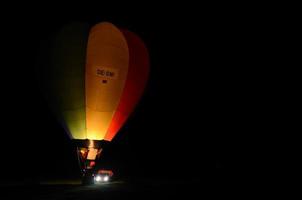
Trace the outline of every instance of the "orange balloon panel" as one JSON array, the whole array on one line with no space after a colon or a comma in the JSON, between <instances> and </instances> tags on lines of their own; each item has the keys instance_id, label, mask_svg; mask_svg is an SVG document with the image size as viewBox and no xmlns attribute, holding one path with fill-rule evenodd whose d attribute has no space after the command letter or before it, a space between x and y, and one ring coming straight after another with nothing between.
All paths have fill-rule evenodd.
<instances>
[{"instance_id":1,"label":"orange balloon panel","mask_svg":"<svg viewBox=\"0 0 302 200\"><path fill-rule=\"evenodd\" d=\"M96 140L102 140L104 139L120 100L124 87L128 71L129 59L129 55L127 42L122 32L113 25L109 23L100 23L93 27L90 32L88 40L85 77L86 99L86 131L87 139Z\"/></svg>"},{"instance_id":2,"label":"orange balloon panel","mask_svg":"<svg viewBox=\"0 0 302 200\"><path fill-rule=\"evenodd\" d=\"M149 72L149 59L148 52L142 40L132 32L126 30L122 30L123 33L127 41L130 56L129 61L129 68L127 78L123 92L118 106L109 127L106 135L105 140L111 141L116 134L125 122L131 113L143 93L147 80Z\"/></svg>"}]
</instances>

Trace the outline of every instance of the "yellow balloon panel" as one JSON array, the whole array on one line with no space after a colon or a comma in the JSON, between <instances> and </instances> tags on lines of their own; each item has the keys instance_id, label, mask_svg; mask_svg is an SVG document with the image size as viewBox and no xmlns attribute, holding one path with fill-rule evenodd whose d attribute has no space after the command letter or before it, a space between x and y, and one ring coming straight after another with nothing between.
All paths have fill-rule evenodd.
<instances>
[{"instance_id":1,"label":"yellow balloon panel","mask_svg":"<svg viewBox=\"0 0 302 200\"><path fill-rule=\"evenodd\" d=\"M73 23L64 27L55 34L53 38L49 38L50 40L46 40L44 45L42 45L45 50L40 52L41 56L39 59L39 69L38 71L40 84L42 91L45 95L47 102L61 124L72 139L86 139L86 122L85 91L85 79L86 50L88 40L90 27L86 24L78 23Z\"/></svg>"},{"instance_id":2,"label":"yellow balloon panel","mask_svg":"<svg viewBox=\"0 0 302 200\"><path fill-rule=\"evenodd\" d=\"M85 115L83 115L84 112L82 108L78 108L80 109L77 109L65 111L62 112L63 117L67 123L66 125L68 129L72 134L74 138L79 139L86 139L86 127L84 121L85 123Z\"/></svg>"},{"instance_id":3,"label":"yellow balloon panel","mask_svg":"<svg viewBox=\"0 0 302 200\"><path fill-rule=\"evenodd\" d=\"M93 27L90 32L88 40L86 63L85 81L86 103L86 131L87 139L100 140L104 139L106 133L117 107L124 87L127 75L129 62L129 55L127 43L122 33L113 25L109 23L100 23Z\"/></svg>"}]
</instances>

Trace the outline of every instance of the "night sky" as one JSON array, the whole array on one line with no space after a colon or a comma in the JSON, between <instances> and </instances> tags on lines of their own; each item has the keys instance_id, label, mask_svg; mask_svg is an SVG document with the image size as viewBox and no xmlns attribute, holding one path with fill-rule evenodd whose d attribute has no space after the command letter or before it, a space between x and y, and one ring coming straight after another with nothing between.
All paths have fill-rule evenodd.
<instances>
[{"instance_id":1,"label":"night sky","mask_svg":"<svg viewBox=\"0 0 302 200\"><path fill-rule=\"evenodd\" d=\"M139 35L146 44L150 54L151 68L150 77L143 97L126 124L117 135L108 149L104 151L104 162L124 177L152 177L175 178L180 172L194 178L200 178L209 174L216 168L238 167L248 164L240 161L245 156L238 153L240 147L244 146L246 137L239 144L235 141L243 135L251 135L257 129L255 125L261 123L255 115L259 109L257 105L261 99L254 95L261 86L256 80L260 80L259 72L254 58L260 56L255 50L260 32L252 28L254 24L247 18L242 19L238 13L212 11L202 12L185 10L155 10L151 12L138 11L134 12L104 11L104 9L89 12L84 8L76 10L54 9L45 9L18 10L14 16L7 16L2 34L2 50L4 50L1 67L1 96L2 114L0 178L34 179L70 177L79 177L79 171L75 149L67 135L47 106L39 89L35 74L36 64L41 44L61 27L73 21L85 22L92 25L98 22L107 21L111 22L119 27L128 29Z\"/></svg>"}]
</instances>

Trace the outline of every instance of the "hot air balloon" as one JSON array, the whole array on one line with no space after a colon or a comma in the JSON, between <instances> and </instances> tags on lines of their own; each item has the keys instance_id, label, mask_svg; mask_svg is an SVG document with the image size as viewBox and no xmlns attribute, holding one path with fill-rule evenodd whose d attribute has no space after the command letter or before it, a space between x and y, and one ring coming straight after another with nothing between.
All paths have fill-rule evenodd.
<instances>
[{"instance_id":1,"label":"hot air balloon","mask_svg":"<svg viewBox=\"0 0 302 200\"><path fill-rule=\"evenodd\" d=\"M149 61L148 52L142 40L135 34L127 30L120 29L108 22L104 22L91 26L80 23L74 23L64 27L58 32L51 43L47 57L41 59L44 63L41 64L40 74L42 89L50 106L64 128L66 132L77 146L77 152L83 177L89 177L93 172L96 163L100 157L102 150L115 136L124 124L138 102L143 93L148 78L149 70Z\"/></svg>"}]
</instances>

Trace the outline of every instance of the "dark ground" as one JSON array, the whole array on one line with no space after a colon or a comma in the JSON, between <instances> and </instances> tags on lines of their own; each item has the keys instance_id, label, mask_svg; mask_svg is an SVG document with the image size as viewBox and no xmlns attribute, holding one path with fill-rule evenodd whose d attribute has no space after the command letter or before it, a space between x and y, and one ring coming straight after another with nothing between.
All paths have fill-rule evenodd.
<instances>
[{"instance_id":1,"label":"dark ground","mask_svg":"<svg viewBox=\"0 0 302 200\"><path fill-rule=\"evenodd\" d=\"M124 181L115 181L98 185L82 186L79 180L58 180L54 181L46 181L38 183L15 183L5 186L1 184L0 188L2 190L0 197L2 199L17 199L15 198L30 199L52 200L63 199L85 199L89 200L96 199L153 199L176 198L180 197L189 198L197 198L203 194L201 193L205 188L200 186L200 182L192 180L188 181L180 180L139 180L130 182Z\"/></svg>"}]
</instances>

